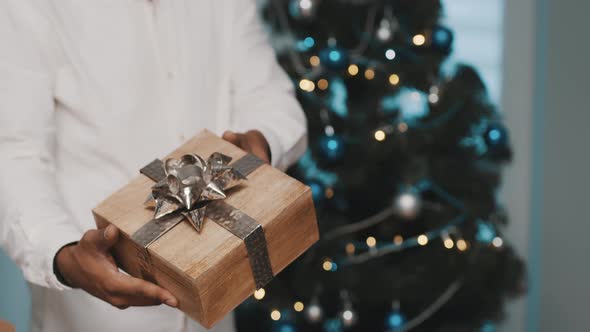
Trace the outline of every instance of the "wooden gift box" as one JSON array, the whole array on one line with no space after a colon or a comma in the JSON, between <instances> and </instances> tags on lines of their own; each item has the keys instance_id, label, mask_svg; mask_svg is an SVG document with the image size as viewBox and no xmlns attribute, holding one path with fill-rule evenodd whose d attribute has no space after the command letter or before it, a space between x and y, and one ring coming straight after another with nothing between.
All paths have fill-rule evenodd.
<instances>
[{"instance_id":1,"label":"wooden gift box","mask_svg":"<svg viewBox=\"0 0 590 332\"><path fill-rule=\"evenodd\" d=\"M155 182L137 171L139 176L98 205L92 212L99 229L111 223L121 230L121 239L114 249L114 254L122 269L131 275L155 282L173 293L179 301L179 309L209 329L240 304L255 291L255 282L244 241L234 235L213 221L206 219L200 234L185 219L146 248L131 240L131 235L153 218L153 211L143 205ZM264 230L272 273L276 275L317 241L319 237L314 207L310 188L269 165L264 164L251 173L242 184L227 191L228 196L224 201L253 218ZM206 158L213 152L220 152L236 160L246 155L244 151L207 131L203 131L166 157L178 158L187 153L194 153Z\"/></svg>"}]
</instances>

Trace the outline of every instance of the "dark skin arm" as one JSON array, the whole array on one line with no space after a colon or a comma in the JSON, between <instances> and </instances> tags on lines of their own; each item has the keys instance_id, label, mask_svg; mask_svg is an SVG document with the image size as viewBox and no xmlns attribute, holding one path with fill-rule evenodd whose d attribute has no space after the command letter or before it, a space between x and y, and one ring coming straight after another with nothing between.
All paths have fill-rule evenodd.
<instances>
[{"instance_id":1,"label":"dark skin arm","mask_svg":"<svg viewBox=\"0 0 590 332\"><path fill-rule=\"evenodd\" d=\"M118 308L123 309L133 306L147 306L165 304L175 308L179 302L170 292L155 284L125 274L120 272L111 253L111 248L118 242L119 234L116 227L110 225L102 229L87 231L79 242L62 248L55 257L57 269L67 284L74 288L79 288L98 298L103 300ZM252 130L245 133L237 133L226 131L223 135L223 139L235 145L269 163L271 159L269 145L260 131Z\"/></svg>"}]
</instances>

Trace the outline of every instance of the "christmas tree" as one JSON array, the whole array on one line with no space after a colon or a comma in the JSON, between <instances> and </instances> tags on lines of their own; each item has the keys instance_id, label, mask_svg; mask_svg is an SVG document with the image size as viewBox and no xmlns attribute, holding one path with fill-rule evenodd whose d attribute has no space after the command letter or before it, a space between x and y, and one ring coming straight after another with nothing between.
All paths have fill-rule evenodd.
<instances>
[{"instance_id":1,"label":"christmas tree","mask_svg":"<svg viewBox=\"0 0 590 332\"><path fill-rule=\"evenodd\" d=\"M453 32L439 23L443 10L439 0L271 0L263 5L262 15L269 28L278 59L297 87L297 95L308 117L310 148L291 173L311 187L318 214L321 236L320 242L240 307L236 315L239 331L363 331L494 331L496 322L502 319L505 299L523 292L524 265L503 238L501 232L507 217L497 197L501 168L511 157L508 134L501 122L501 115L489 101L484 84L474 68L448 61L453 45Z\"/></svg>"}]
</instances>

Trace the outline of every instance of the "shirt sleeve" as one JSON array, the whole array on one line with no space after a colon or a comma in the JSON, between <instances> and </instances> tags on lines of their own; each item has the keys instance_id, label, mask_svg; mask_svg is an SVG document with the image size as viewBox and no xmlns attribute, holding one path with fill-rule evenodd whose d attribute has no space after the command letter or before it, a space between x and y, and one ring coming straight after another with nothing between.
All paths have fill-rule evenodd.
<instances>
[{"instance_id":1,"label":"shirt sleeve","mask_svg":"<svg viewBox=\"0 0 590 332\"><path fill-rule=\"evenodd\" d=\"M231 43L231 49L232 67L231 74L233 122L232 128L237 131L245 131L253 129L261 131L269 143L273 166L284 170L296 161L304 152L307 147L306 124L305 116L299 104L294 95L292 82L276 61L275 55L257 13L255 0L234 0L233 5L233 25Z\"/></svg>"},{"instance_id":2,"label":"shirt sleeve","mask_svg":"<svg viewBox=\"0 0 590 332\"><path fill-rule=\"evenodd\" d=\"M55 173L56 167L54 155L56 125L54 115L53 89L55 54L54 49L58 44L52 36L49 27L32 1L5 0L0 3L0 39L2 43L0 50L0 245L21 269L27 281L41 286L59 289L67 289L57 279L53 272L53 259L56 253L63 245L80 239L82 232L74 223L64 204L56 183Z\"/></svg>"}]
</instances>

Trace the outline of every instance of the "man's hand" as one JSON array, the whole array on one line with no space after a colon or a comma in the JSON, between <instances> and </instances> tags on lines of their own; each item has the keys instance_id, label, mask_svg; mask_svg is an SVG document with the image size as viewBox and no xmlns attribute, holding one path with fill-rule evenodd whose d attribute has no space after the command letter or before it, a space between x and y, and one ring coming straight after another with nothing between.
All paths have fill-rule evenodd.
<instances>
[{"instance_id":1,"label":"man's hand","mask_svg":"<svg viewBox=\"0 0 590 332\"><path fill-rule=\"evenodd\" d=\"M114 259L109 250L118 241L118 231L116 227L110 225L103 229L87 231L77 244L65 247L56 255L56 263L59 271L67 283L74 288L80 288L94 296L103 300L120 309L124 309L130 306L142 306L159 305L164 303L172 307L177 307L177 300L170 292L154 284L119 272Z\"/></svg>"},{"instance_id":2,"label":"man's hand","mask_svg":"<svg viewBox=\"0 0 590 332\"><path fill-rule=\"evenodd\" d=\"M270 153L270 149L268 143L263 135L260 131L255 130L251 130L243 134L241 133L236 133L229 131L224 132L222 138L227 141L256 156L265 162L270 163L271 158Z\"/></svg>"}]
</instances>

